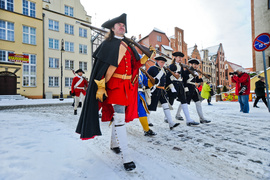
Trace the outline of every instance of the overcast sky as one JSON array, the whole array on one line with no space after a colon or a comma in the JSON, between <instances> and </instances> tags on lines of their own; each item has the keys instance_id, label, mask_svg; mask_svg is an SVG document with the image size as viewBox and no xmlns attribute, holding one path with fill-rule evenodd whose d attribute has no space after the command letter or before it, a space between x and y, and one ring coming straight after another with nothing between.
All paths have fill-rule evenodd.
<instances>
[{"instance_id":1,"label":"overcast sky","mask_svg":"<svg viewBox=\"0 0 270 180\"><path fill-rule=\"evenodd\" d=\"M155 27L165 32L168 37L174 34L174 27L178 27L184 30L184 40L188 45L188 49L196 44L198 45L199 50L222 43L225 53L226 60L241 65L246 68L248 67L252 67L252 59L251 20L251 15L250 0L174 0L156 1L138 0L134 1L118 0L94 0L80 0L88 15L92 16L92 26L100 27L103 22L118 16L123 13L127 13L127 37L136 36L137 38L140 33L144 37L148 35Z\"/></svg>"}]
</instances>

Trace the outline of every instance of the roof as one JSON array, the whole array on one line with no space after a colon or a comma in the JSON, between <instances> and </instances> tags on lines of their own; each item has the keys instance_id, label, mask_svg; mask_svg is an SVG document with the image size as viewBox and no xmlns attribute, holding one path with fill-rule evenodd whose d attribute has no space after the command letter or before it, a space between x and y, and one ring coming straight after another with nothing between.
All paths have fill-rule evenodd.
<instances>
[{"instance_id":1,"label":"roof","mask_svg":"<svg viewBox=\"0 0 270 180\"><path fill-rule=\"evenodd\" d=\"M194 51L194 46L192 47L187 49L188 53L188 56L191 56L193 51Z\"/></svg>"},{"instance_id":2,"label":"roof","mask_svg":"<svg viewBox=\"0 0 270 180\"><path fill-rule=\"evenodd\" d=\"M155 27L154 28L153 30L159 32L163 34L164 34L166 33L162 31Z\"/></svg>"},{"instance_id":3,"label":"roof","mask_svg":"<svg viewBox=\"0 0 270 180\"><path fill-rule=\"evenodd\" d=\"M234 71L235 71L239 68L243 68L244 69L242 66L228 61L228 63L231 67L233 70Z\"/></svg>"},{"instance_id":4,"label":"roof","mask_svg":"<svg viewBox=\"0 0 270 180\"><path fill-rule=\"evenodd\" d=\"M170 46L164 45L160 45L166 50L173 51L173 50Z\"/></svg>"},{"instance_id":5,"label":"roof","mask_svg":"<svg viewBox=\"0 0 270 180\"><path fill-rule=\"evenodd\" d=\"M204 48L208 50L208 56L211 56L216 55L219 49L220 45L216 45L214 46L210 46L212 47Z\"/></svg>"}]
</instances>

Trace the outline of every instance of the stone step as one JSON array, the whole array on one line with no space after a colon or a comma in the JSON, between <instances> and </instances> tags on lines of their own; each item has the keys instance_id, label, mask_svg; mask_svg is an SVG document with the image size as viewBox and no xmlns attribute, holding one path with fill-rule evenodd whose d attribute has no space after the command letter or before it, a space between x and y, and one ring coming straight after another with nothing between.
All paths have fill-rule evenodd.
<instances>
[{"instance_id":1,"label":"stone step","mask_svg":"<svg viewBox=\"0 0 270 180\"><path fill-rule=\"evenodd\" d=\"M28 99L24 97L25 96L19 95L0 95L0 100L5 99L10 99L19 100Z\"/></svg>"}]
</instances>

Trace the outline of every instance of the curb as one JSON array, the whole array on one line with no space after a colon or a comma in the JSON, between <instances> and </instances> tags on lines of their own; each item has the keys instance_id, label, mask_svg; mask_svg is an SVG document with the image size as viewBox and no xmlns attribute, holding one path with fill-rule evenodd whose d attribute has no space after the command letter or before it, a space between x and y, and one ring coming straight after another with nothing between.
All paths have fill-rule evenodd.
<instances>
[{"instance_id":1,"label":"curb","mask_svg":"<svg viewBox=\"0 0 270 180\"><path fill-rule=\"evenodd\" d=\"M64 102L66 103L61 103L45 104L37 104L21 105L12 105L4 106L0 106L0 110L14 109L27 108L43 107L56 106L63 106L70 105L71 107L72 103L73 102Z\"/></svg>"}]
</instances>

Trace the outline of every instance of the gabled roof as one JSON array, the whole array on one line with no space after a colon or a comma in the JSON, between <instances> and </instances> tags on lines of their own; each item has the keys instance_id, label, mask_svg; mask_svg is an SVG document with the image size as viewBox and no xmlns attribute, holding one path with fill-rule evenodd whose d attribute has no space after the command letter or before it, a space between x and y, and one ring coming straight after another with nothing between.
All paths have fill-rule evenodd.
<instances>
[{"instance_id":1,"label":"gabled roof","mask_svg":"<svg viewBox=\"0 0 270 180\"><path fill-rule=\"evenodd\" d=\"M208 50L208 56L211 56L216 55L220 47L220 45L216 45L214 46L209 47L207 48L203 48Z\"/></svg>"},{"instance_id":2,"label":"gabled roof","mask_svg":"<svg viewBox=\"0 0 270 180\"><path fill-rule=\"evenodd\" d=\"M230 65L233 70L234 71L235 71L239 68L243 68L244 69L242 66L231 62L227 61L229 65Z\"/></svg>"},{"instance_id":3,"label":"gabled roof","mask_svg":"<svg viewBox=\"0 0 270 180\"><path fill-rule=\"evenodd\" d=\"M145 39L154 31L158 32L165 35L169 41L170 41L170 40L165 33L165 32L162 31L157 28L154 28L148 35L140 39L138 42L143 41L141 40Z\"/></svg>"},{"instance_id":4,"label":"gabled roof","mask_svg":"<svg viewBox=\"0 0 270 180\"><path fill-rule=\"evenodd\" d=\"M173 49L169 46L165 45L161 45L164 49L169 51L173 51Z\"/></svg>"},{"instance_id":5,"label":"gabled roof","mask_svg":"<svg viewBox=\"0 0 270 180\"><path fill-rule=\"evenodd\" d=\"M164 34L166 33L162 31L155 27L153 30L163 34Z\"/></svg>"},{"instance_id":6,"label":"gabled roof","mask_svg":"<svg viewBox=\"0 0 270 180\"><path fill-rule=\"evenodd\" d=\"M191 47L187 49L188 52L188 56L191 56L193 51L194 51L195 48L193 47L195 46Z\"/></svg>"}]
</instances>

